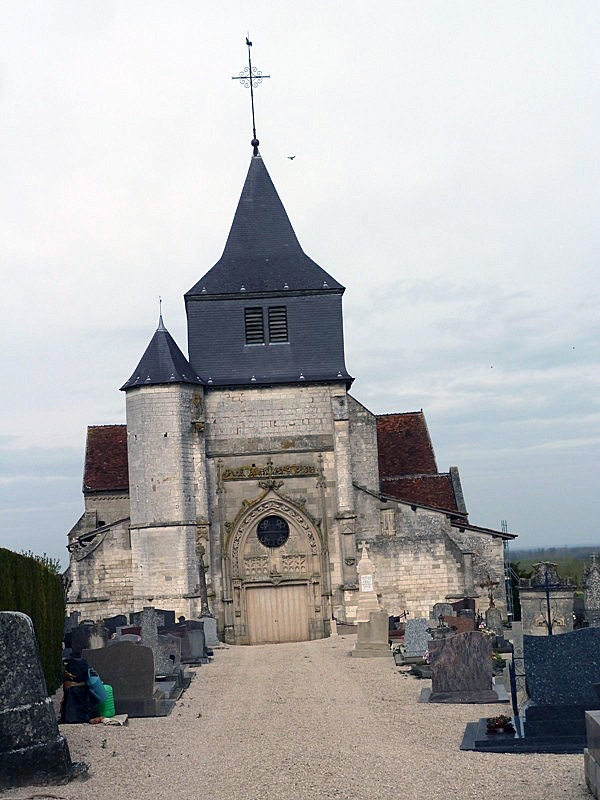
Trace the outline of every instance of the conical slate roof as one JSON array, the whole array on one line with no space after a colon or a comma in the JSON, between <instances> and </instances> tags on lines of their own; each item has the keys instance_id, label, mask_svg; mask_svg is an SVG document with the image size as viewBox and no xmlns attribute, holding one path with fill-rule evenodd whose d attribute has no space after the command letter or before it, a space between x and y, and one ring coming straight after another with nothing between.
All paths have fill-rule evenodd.
<instances>
[{"instance_id":1,"label":"conical slate roof","mask_svg":"<svg viewBox=\"0 0 600 800\"><path fill-rule=\"evenodd\" d=\"M203 384L202 380L195 372L164 325L161 314L159 324L151 340L138 365L129 380L120 388L124 391L140 386L180 383Z\"/></svg>"},{"instance_id":2,"label":"conical slate roof","mask_svg":"<svg viewBox=\"0 0 600 800\"><path fill-rule=\"evenodd\" d=\"M280 292L285 289L292 291L312 291L343 290L342 286L303 252L281 201L260 155L252 157L248 172L223 254L220 259L185 296L198 296L249 293Z\"/></svg>"}]
</instances>

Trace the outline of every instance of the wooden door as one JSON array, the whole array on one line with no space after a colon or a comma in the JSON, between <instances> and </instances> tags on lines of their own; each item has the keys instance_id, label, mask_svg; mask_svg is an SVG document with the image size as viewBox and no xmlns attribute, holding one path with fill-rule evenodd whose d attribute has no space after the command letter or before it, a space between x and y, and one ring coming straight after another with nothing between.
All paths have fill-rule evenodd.
<instances>
[{"instance_id":1,"label":"wooden door","mask_svg":"<svg viewBox=\"0 0 600 800\"><path fill-rule=\"evenodd\" d=\"M246 603L249 637L250 644L289 642L309 640L308 613L308 594L306 585L288 585L290 586L250 587L246 588Z\"/></svg>"}]
</instances>

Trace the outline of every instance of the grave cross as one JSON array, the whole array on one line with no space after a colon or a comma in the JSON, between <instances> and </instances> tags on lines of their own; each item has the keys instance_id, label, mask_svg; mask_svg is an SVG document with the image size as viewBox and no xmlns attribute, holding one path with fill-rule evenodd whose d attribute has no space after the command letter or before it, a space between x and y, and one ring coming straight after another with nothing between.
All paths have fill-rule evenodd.
<instances>
[{"instance_id":1,"label":"grave cross","mask_svg":"<svg viewBox=\"0 0 600 800\"><path fill-rule=\"evenodd\" d=\"M493 588L499 585L499 581L494 581L491 577L487 572L486 579L479 584L481 588L487 588L488 592L489 606L491 608L495 608L493 593Z\"/></svg>"},{"instance_id":2,"label":"grave cross","mask_svg":"<svg viewBox=\"0 0 600 800\"><path fill-rule=\"evenodd\" d=\"M246 42L248 49L248 66L241 71L238 76L232 76L232 79L240 81L241 85L250 89L252 114L253 136L251 143L253 150L253 156L259 156L258 149L259 142L256 133L253 88L256 88L266 78L270 78L270 75L262 75L261 71L252 66L251 59L251 50L252 44L247 35Z\"/></svg>"}]
</instances>

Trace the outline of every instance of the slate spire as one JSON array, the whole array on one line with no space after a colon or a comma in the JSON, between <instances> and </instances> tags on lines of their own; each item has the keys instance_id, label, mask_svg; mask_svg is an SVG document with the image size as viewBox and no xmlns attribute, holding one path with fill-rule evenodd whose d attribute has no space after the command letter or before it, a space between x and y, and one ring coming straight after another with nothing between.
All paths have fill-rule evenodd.
<instances>
[{"instance_id":1,"label":"slate spire","mask_svg":"<svg viewBox=\"0 0 600 800\"><path fill-rule=\"evenodd\" d=\"M344 287L304 253L260 154L252 157L244 185L222 256L195 286L186 293L186 297L197 296L249 293L280 292L284 289L292 291L343 291Z\"/></svg>"},{"instance_id":2,"label":"slate spire","mask_svg":"<svg viewBox=\"0 0 600 800\"><path fill-rule=\"evenodd\" d=\"M202 379L197 375L164 325L162 314L160 312L158 326L138 365L132 375L122 386L120 390L124 391L141 386L181 383L196 384L203 384Z\"/></svg>"}]
</instances>

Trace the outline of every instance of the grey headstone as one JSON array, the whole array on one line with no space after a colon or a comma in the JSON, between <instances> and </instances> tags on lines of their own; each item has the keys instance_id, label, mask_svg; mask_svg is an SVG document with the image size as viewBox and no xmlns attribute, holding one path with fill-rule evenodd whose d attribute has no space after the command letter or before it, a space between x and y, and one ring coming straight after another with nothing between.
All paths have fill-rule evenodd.
<instances>
[{"instance_id":1,"label":"grey headstone","mask_svg":"<svg viewBox=\"0 0 600 800\"><path fill-rule=\"evenodd\" d=\"M532 702L538 705L578 705L597 709L600 705L594 685L600 683L600 629L594 627L580 629L559 635L542 637L525 635L523 639L524 661L528 692Z\"/></svg>"},{"instance_id":2,"label":"grey headstone","mask_svg":"<svg viewBox=\"0 0 600 800\"><path fill-rule=\"evenodd\" d=\"M202 663L208 663L208 655L206 651L204 628L204 621L194 620L186 620L184 622L158 629L160 634L169 634L179 637L181 641L181 662L197 664Z\"/></svg>"},{"instance_id":3,"label":"grey headstone","mask_svg":"<svg viewBox=\"0 0 600 800\"><path fill-rule=\"evenodd\" d=\"M585 591L584 596L585 617L589 625L593 627L600 627L600 565L597 564L594 556L594 561L585 573L584 584Z\"/></svg>"},{"instance_id":4,"label":"grey headstone","mask_svg":"<svg viewBox=\"0 0 600 800\"><path fill-rule=\"evenodd\" d=\"M0 790L29 784L64 782L74 776L78 766L72 764L66 740L60 735L52 703L48 696L39 656L32 623L30 617L18 612L0 612Z\"/></svg>"},{"instance_id":5,"label":"grey headstone","mask_svg":"<svg viewBox=\"0 0 600 800\"><path fill-rule=\"evenodd\" d=\"M387 657L391 656L391 652L388 642L389 622L387 610L381 610L376 612L370 612L368 622L358 622L357 640L354 648L351 652L351 655L357 657Z\"/></svg>"},{"instance_id":6,"label":"grey headstone","mask_svg":"<svg viewBox=\"0 0 600 800\"><path fill-rule=\"evenodd\" d=\"M155 674L162 676L170 676L177 675L181 667L181 639L175 636L169 634L157 635L157 648L155 652Z\"/></svg>"},{"instance_id":7,"label":"grey headstone","mask_svg":"<svg viewBox=\"0 0 600 800\"><path fill-rule=\"evenodd\" d=\"M423 617L406 621L404 641L404 653L406 657L422 657L427 651L432 638L428 631L429 621Z\"/></svg>"},{"instance_id":8,"label":"grey headstone","mask_svg":"<svg viewBox=\"0 0 600 800\"><path fill-rule=\"evenodd\" d=\"M140 632L143 645L151 648L154 654L156 674L165 674L165 670L167 666L162 655L159 651L158 640L158 630L159 620L162 620L162 615L157 615L154 607L146 607L140 614Z\"/></svg>"},{"instance_id":9,"label":"grey headstone","mask_svg":"<svg viewBox=\"0 0 600 800\"><path fill-rule=\"evenodd\" d=\"M504 637L504 631L502 615L499 609L495 607L486 609L485 615L486 629L493 630L497 637L502 638Z\"/></svg>"},{"instance_id":10,"label":"grey headstone","mask_svg":"<svg viewBox=\"0 0 600 800\"><path fill-rule=\"evenodd\" d=\"M454 616L454 610L452 604L445 602L439 602L434 605L432 610L431 619L437 622L440 616Z\"/></svg>"},{"instance_id":11,"label":"grey headstone","mask_svg":"<svg viewBox=\"0 0 600 800\"><path fill-rule=\"evenodd\" d=\"M217 620L212 617L201 617L200 620L204 625L205 646L209 648L214 648L220 645L217 632Z\"/></svg>"}]
</instances>

